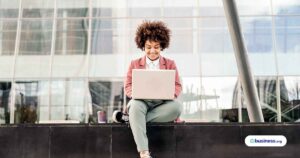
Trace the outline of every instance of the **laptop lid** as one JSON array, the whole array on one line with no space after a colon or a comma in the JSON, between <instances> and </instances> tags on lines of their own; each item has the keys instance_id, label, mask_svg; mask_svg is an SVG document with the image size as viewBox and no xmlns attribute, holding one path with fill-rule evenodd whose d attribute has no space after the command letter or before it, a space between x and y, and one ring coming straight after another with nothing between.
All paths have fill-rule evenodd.
<instances>
[{"instance_id":1,"label":"laptop lid","mask_svg":"<svg viewBox=\"0 0 300 158\"><path fill-rule=\"evenodd\" d=\"M135 99L157 99L170 100L174 99L175 89L175 70L158 70L138 69L133 69L132 74L132 98Z\"/></svg>"}]
</instances>

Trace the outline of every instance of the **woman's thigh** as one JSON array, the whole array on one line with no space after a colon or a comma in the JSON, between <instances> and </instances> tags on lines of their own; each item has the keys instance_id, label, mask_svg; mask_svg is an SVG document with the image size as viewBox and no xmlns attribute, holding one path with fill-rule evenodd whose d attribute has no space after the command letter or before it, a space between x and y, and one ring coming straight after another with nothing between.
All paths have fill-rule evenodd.
<instances>
[{"instance_id":1,"label":"woman's thigh","mask_svg":"<svg viewBox=\"0 0 300 158\"><path fill-rule=\"evenodd\" d=\"M131 99L127 105L128 110L129 108L129 113L142 112L146 113L148 108L144 101L139 100L135 99Z\"/></svg>"},{"instance_id":2,"label":"woman's thigh","mask_svg":"<svg viewBox=\"0 0 300 158\"><path fill-rule=\"evenodd\" d=\"M169 122L175 120L176 118L180 116L182 109L182 104L176 100L171 100L173 101L167 101L163 104L155 108L148 112L146 118L147 122Z\"/></svg>"}]
</instances>

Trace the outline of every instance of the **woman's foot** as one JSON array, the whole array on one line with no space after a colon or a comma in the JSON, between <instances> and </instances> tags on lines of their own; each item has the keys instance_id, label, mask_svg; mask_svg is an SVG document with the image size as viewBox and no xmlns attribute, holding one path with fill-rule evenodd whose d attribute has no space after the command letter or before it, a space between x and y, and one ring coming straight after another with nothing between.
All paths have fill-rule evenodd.
<instances>
[{"instance_id":1,"label":"woman's foot","mask_svg":"<svg viewBox=\"0 0 300 158\"><path fill-rule=\"evenodd\" d=\"M152 158L149 151L145 150L146 151L141 151L140 154L140 158Z\"/></svg>"}]
</instances>

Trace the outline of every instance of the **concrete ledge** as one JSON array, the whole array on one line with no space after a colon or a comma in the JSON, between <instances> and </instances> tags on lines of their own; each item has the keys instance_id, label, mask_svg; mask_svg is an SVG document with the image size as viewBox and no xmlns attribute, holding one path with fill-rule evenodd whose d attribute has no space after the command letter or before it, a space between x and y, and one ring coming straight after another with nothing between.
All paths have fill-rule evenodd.
<instances>
[{"instance_id":1,"label":"concrete ledge","mask_svg":"<svg viewBox=\"0 0 300 158\"><path fill-rule=\"evenodd\" d=\"M245 124L235 123L223 124L225 123L189 123L181 124L166 123L152 124L147 125L150 148L155 158L249 158L295 158L300 156L300 124L282 123L283 124L275 123L255 124L249 123ZM20 157L25 158L134 158L138 157L130 128L123 124L99 124L95 125L81 124L76 125L72 124L25 124L21 125L0 125L0 158L16 158ZM245 137L249 135L284 135L287 139L287 145L283 147L247 147L244 142Z\"/></svg>"}]
</instances>

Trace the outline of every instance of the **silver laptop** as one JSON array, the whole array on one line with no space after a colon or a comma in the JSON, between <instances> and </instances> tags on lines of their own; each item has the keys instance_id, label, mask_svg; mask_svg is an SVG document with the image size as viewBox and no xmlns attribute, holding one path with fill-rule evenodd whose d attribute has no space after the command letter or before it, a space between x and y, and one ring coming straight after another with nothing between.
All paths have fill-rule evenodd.
<instances>
[{"instance_id":1,"label":"silver laptop","mask_svg":"<svg viewBox=\"0 0 300 158\"><path fill-rule=\"evenodd\" d=\"M137 69L133 69L132 74L132 98L135 99L155 99L170 100L174 99L175 89L175 70L157 70Z\"/></svg>"}]
</instances>

